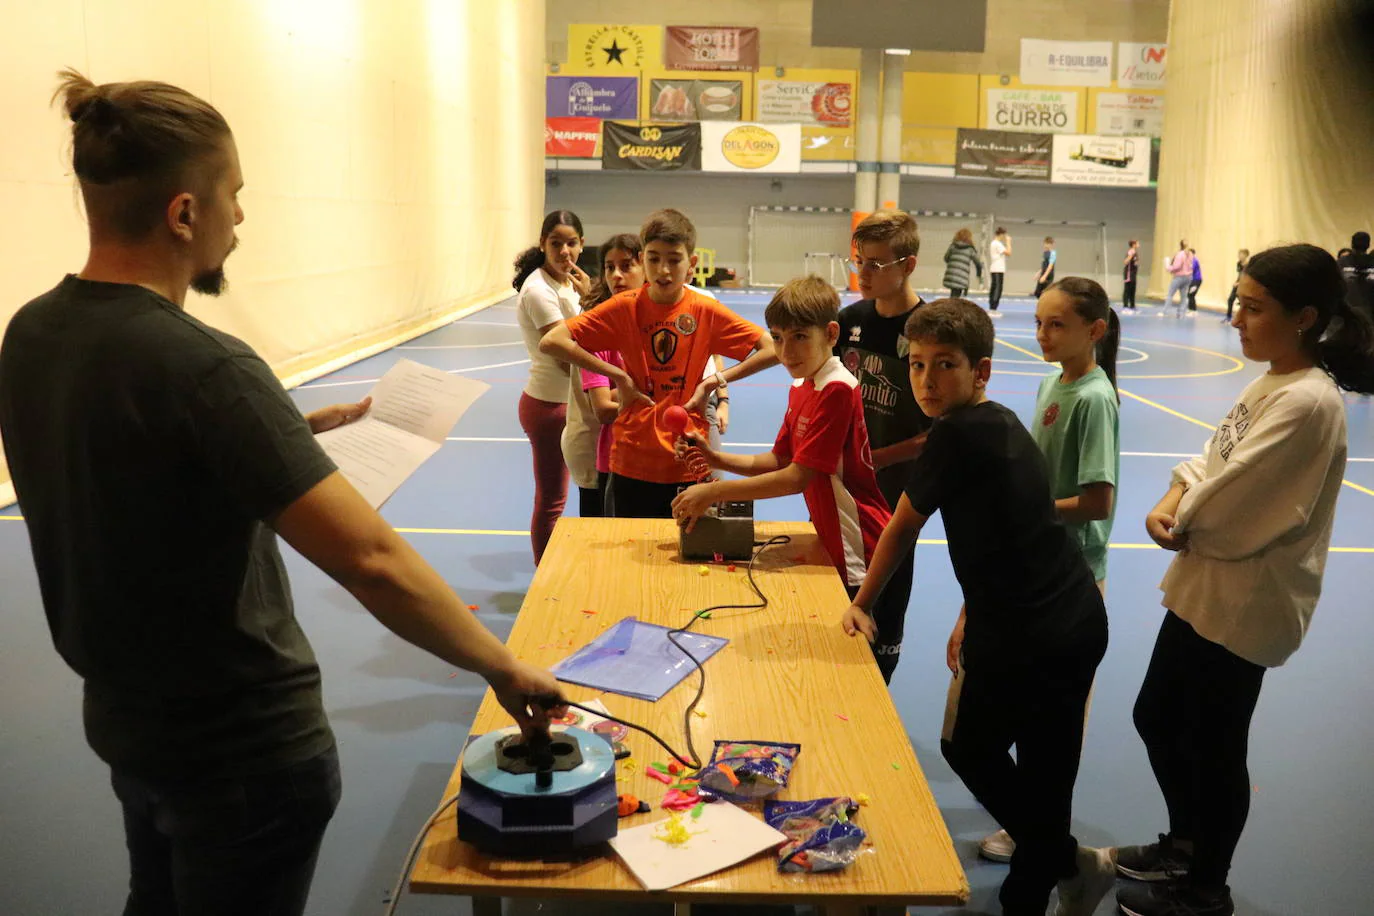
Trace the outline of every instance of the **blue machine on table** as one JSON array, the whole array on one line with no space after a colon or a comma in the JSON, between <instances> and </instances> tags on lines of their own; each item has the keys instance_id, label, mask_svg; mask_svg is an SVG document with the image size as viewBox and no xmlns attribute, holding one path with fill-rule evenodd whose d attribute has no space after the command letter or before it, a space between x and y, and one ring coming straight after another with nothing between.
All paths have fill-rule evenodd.
<instances>
[{"instance_id":1,"label":"blue machine on table","mask_svg":"<svg viewBox=\"0 0 1374 916\"><path fill-rule=\"evenodd\" d=\"M488 854L523 858L567 855L615 837L618 823L614 751L603 737L572 726L552 731L547 741L523 742L518 728L511 727L483 735L471 742L464 755L457 812L458 837Z\"/></svg>"}]
</instances>

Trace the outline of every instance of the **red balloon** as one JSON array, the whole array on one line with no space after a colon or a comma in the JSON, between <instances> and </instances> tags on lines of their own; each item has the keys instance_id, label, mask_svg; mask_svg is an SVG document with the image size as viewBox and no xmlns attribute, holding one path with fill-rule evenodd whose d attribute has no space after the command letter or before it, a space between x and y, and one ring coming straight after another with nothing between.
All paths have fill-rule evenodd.
<instances>
[{"instance_id":1,"label":"red balloon","mask_svg":"<svg viewBox=\"0 0 1374 916\"><path fill-rule=\"evenodd\" d=\"M672 405L666 409L663 415L663 419L666 427L680 436L685 433L690 421L688 413L682 406Z\"/></svg>"}]
</instances>

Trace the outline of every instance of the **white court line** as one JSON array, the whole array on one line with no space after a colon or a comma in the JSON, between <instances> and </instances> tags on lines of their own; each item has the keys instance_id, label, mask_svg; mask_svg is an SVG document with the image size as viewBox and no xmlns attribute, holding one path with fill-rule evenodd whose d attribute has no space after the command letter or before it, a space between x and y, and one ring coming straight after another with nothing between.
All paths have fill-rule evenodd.
<instances>
[{"instance_id":1,"label":"white court line","mask_svg":"<svg viewBox=\"0 0 1374 916\"><path fill-rule=\"evenodd\" d=\"M396 350L453 350L523 346L523 341L506 341L506 342L454 345L403 345L392 348Z\"/></svg>"},{"instance_id":2,"label":"white court line","mask_svg":"<svg viewBox=\"0 0 1374 916\"><path fill-rule=\"evenodd\" d=\"M377 378L372 378L328 383L302 385L296 390L304 390L339 387L369 384L374 384L381 380ZM465 367L457 369L445 370L448 374L458 374L530 363L530 359L512 361L475 367Z\"/></svg>"},{"instance_id":3,"label":"white court line","mask_svg":"<svg viewBox=\"0 0 1374 916\"><path fill-rule=\"evenodd\" d=\"M446 441L476 443L528 443L528 438L523 437L448 437ZM1121 457L1167 458L1186 459L1200 456L1194 453L1135 452L1123 451ZM724 442L725 447L740 448L766 448L771 449L775 443L771 442L764 443L738 442ZM1374 458L1348 458L1348 462L1357 462L1374 463Z\"/></svg>"}]
</instances>

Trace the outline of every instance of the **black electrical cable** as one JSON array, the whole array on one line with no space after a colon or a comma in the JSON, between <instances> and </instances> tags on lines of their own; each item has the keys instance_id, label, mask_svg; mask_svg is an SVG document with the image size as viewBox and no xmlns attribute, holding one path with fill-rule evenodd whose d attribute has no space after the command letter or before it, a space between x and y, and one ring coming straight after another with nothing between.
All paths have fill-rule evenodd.
<instances>
[{"instance_id":1,"label":"black electrical cable","mask_svg":"<svg viewBox=\"0 0 1374 916\"><path fill-rule=\"evenodd\" d=\"M684 713L684 732L690 759L679 754L658 735L650 729L574 702L559 704L579 709L599 717L613 721L649 736L662 747L678 762L695 770L700 770L704 764L695 748L692 736L692 714L704 695L705 677L704 665L674 636L689 632L695 624L706 615L720 610L756 610L766 608L770 602L755 582L753 574L756 561L768 547L791 542L790 536L779 535L755 544L758 548L752 555L746 570L748 583L759 599L758 603L717 605L697 611L685 625L667 632L668 638L695 665L699 676L696 694Z\"/></svg>"}]
</instances>

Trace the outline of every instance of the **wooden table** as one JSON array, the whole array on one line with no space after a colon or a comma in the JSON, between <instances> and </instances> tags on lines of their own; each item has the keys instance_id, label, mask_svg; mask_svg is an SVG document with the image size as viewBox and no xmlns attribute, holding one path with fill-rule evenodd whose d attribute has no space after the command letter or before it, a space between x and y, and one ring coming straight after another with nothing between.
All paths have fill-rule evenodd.
<instances>
[{"instance_id":1,"label":"wooden table","mask_svg":"<svg viewBox=\"0 0 1374 916\"><path fill-rule=\"evenodd\" d=\"M837 910L876 905L962 905L970 890L940 813L864 639L845 636L838 622L849 601L810 523L760 523L755 538L790 535L791 543L766 549L755 564L755 580L771 602L765 610L717 612L697 625L698 631L731 639L706 665L705 717L693 717L695 745L705 760L716 738L799 742L803 748L782 799L801 799L865 793L873 799L855 818L873 840L873 851L837 874L779 875L772 852L665 892L646 892L613 852L580 861L513 861L490 857L459 841L452 807L428 832L410 879L415 893L472 895L475 912L491 911L494 899L505 897L591 898L643 903L802 903ZM757 601L747 583L744 562L733 572L714 564L701 576L699 564L680 561L673 521L634 519L560 519L510 636L509 645L526 661L550 666L625 616L676 627L708 605ZM683 754L682 713L697 688L695 672L655 704L607 693L601 697L613 714L653 729ZM649 737L633 731L628 741L638 770L619 782L619 789L655 802L667 787L644 776L643 765L668 757ZM474 735L512 724L489 690L473 724ZM659 820L666 812L659 810L621 820L622 828ZM566 685L567 697L583 702L597 695L592 689ZM447 800L460 789L461 760L443 796Z\"/></svg>"}]
</instances>

